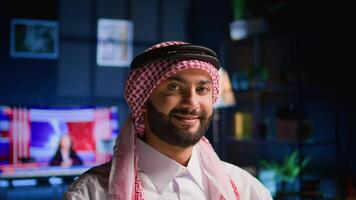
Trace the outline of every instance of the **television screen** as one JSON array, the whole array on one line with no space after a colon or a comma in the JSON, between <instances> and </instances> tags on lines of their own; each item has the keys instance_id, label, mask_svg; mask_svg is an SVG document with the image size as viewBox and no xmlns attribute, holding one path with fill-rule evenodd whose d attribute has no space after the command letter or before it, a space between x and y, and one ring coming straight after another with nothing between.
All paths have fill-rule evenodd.
<instances>
[{"instance_id":1,"label":"television screen","mask_svg":"<svg viewBox=\"0 0 356 200\"><path fill-rule=\"evenodd\" d=\"M1 106L0 109L0 165L9 163L10 157L10 140L9 138L10 124L11 108L7 106Z\"/></svg>"},{"instance_id":2,"label":"television screen","mask_svg":"<svg viewBox=\"0 0 356 200\"><path fill-rule=\"evenodd\" d=\"M117 107L110 106L102 107L54 106L38 107L34 106L30 107L17 107L1 106L0 111L0 176L6 174L28 169L34 169L39 170L44 169L48 170L59 148L63 143L61 139L65 137L70 138L72 148L80 161L80 165L88 168L105 162L111 159L114 142L119 133L119 125L118 111ZM66 170L68 171L68 165Z\"/></svg>"}]
</instances>

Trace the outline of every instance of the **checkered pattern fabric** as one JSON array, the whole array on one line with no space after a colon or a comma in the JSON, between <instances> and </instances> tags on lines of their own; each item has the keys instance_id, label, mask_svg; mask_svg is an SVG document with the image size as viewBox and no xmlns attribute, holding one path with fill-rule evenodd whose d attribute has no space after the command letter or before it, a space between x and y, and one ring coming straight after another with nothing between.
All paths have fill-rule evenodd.
<instances>
[{"instance_id":1,"label":"checkered pattern fabric","mask_svg":"<svg viewBox=\"0 0 356 200\"><path fill-rule=\"evenodd\" d=\"M196 60L161 60L142 67L134 69L131 71L125 84L125 98L129 105L132 113L130 117L122 129L118 140L114 148L114 153L110 175L109 186L109 191L110 199L123 199L144 200L144 193L138 173L138 155L136 147L137 136L141 136L145 133L144 121L144 117L142 108L149 97L156 87L169 77L180 71L190 69L198 69L206 71L211 77L213 84L213 102L216 102L219 91L219 75L217 69L211 64L207 62ZM209 143L207 139L203 137L197 145L197 150L201 158L204 168L214 175L214 180L220 187L213 187L212 190L218 192L222 199L239 199L239 195L236 186L219 164L220 160ZM187 43L176 41L171 41L158 44L150 48L146 51L167 46L174 45L187 44Z\"/></svg>"}]
</instances>

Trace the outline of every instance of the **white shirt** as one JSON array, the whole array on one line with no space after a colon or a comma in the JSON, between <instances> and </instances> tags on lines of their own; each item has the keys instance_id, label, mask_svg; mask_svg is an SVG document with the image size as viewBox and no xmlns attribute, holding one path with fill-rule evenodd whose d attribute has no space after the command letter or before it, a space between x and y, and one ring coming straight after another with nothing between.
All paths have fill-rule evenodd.
<instances>
[{"instance_id":1,"label":"white shirt","mask_svg":"<svg viewBox=\"0 0 356 200\"><path fill-rule=\"evenodd\" d=\"M102 165L93 168L89 170L83 174L72 184L68 188L64 196L63 200L95 200L93 199L102 200L108 200L108 192L109 178L111 166L111 161ZM240 200L273 200L268 190L255 178L250 174L244 170L236 166L222 161L223 166L236 185L240 196ZM203 189L205 189L204 184L204 179L203 182ZM163 192L165 196L165 194L169 189ZM194 160L193 156L191 160ZM193 174L197 174L194 171ZM161 170L162 166L159 167ZM201 187L198 182L199 187Z\"/></svg>"},{"instance_id":2,"label":"white shirt","mask_svg":"<svg viewBox=\"0 0 356 200\"><path fill-rule=\"evenodd\" d=\"M139 158L138 164L139 170L139 174L144 192L145 199L152 200L161 200L168 199L172 200L191 199L196 199L203 200L207 199L208 191L208 186L207 179L203 177L202 170L199 163L198 155L195 148L193 148L192 155L188 163L187 167L183 166L175 161L164 155L144 142L138 139L137 146ZM162 166L166 166L163 169Z\"/></svg>"},{"instance_id":3,"label":"white shirt","mask_svg":"<svg viewBox=\"0 0 356 200\"><path fill-rule=\"evenodd\" d=\"M69 151L61 150L61 153L63 162L68 162L70 159L70 155Z\"/></svg>"}]
</instances>

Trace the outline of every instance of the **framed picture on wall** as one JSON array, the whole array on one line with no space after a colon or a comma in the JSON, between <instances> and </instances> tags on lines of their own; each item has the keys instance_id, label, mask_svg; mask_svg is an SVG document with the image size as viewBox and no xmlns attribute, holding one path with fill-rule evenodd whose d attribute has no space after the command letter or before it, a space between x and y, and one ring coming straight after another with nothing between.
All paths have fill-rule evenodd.
<instances>
[{"instance_id":1,"label":"framed picture on wall","mask_svg":"<svg viewBox=\"0 0 356 200\"><path fill-rule=\"evenodd\" d=\"M101 66L129 67L132 58L133 23L127 20L111 19L98 19L97 34L98 39L97 46L97 65Z\"/></svg>"},{"instance_id":2,"label":"framed picture on wall","mask_svg":"<svg viewBox=\"0 0 356 200\"><path fill-rule=\"evenodd\" d=\"M59 29L57 21L45 20L21 19L12 19L11 23L10 46L10 56L13 57L31 58L46 59L55 59L58 57L59 41Z\"/></svg>"}]
</instances>

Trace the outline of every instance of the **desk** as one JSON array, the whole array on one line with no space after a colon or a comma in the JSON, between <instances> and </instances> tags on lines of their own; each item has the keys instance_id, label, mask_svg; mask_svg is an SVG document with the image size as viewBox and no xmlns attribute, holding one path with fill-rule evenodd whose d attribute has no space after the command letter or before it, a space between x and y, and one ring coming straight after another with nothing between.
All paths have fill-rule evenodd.
<instances>
[{"instance_id":1,"label":"desk","mask_svg":"<svg viewBox=\"0 0 356 200\"><path fill-rule=\"evenodd\" d=\"M33 178L38 178L55 177L76 176L78 176L86 171L90 168L94 166L91 165L90 166L86 166L64 167L51 166L41 167L19 168L14 169L13 171L9 171L1 173L0 174L0 180L24 179Z\"/></svg>"},{"instance_id":2,"label":"desk","mask_svg":"<svg viewBox=\"0 0 356 200\"><path fill-rule=\"evenodd\" d=\"M26 199L37 199L39 196L42 199L62 199L62 196L68 185L77 177L95 165L86 165L84 166L66 167L48 166L44 166L40 167L36 166L29 166L17 168L13 168L9 167L5 172L0 173L0 199L15 199L19 200Z\"/></svg>"}]
</instances>

